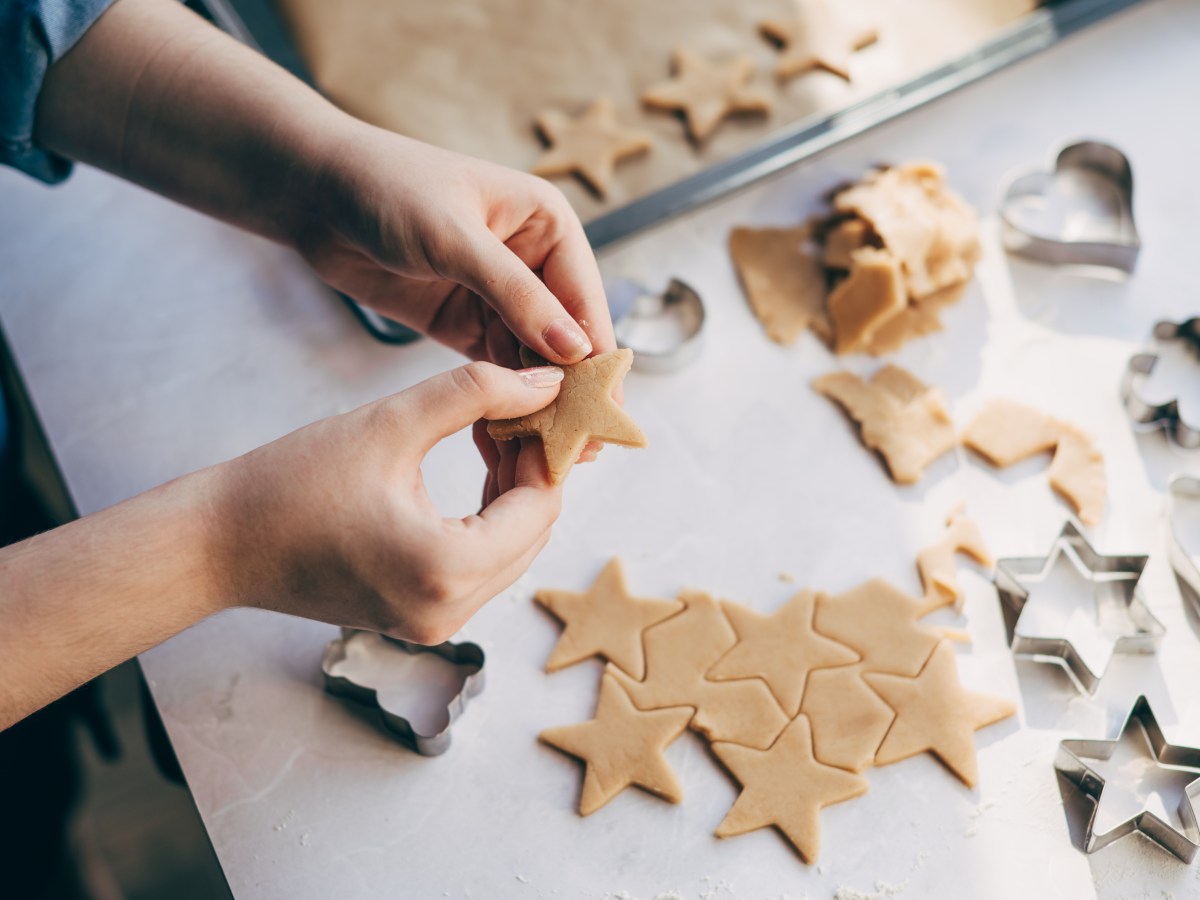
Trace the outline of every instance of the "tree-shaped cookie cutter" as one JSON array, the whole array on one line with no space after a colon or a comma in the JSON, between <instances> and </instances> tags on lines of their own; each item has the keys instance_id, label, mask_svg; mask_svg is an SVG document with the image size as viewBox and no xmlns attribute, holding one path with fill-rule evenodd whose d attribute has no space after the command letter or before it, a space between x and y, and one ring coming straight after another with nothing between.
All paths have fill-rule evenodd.
<instances>
[{"instance_id":1,"label":"tree-shaped cookie cutter","mask_svg":"<svg viewBox=\"0 0 1200 900\"><path fill-rule=\"evenodd\" d=\"M1175 475L1169 483L1166 514L1168 537L1168 555L1185 597L1200 614L1200 565L1197 561L1200 556L1192 552L1200 549L1187 546L1181 536L1182 532L1178 524L1180 500L1188 502L1194 509L1200 510L1200 477L1185 475Z\"/></svg>"},{"instance_id":2,"label":"tree-shaped cookie cutter","mask_svg":"<svg viewBox=\"0 0 1200 900\"><path fill-rule=\"evenodd\" d=\"M456 643L446 642L433 647L379 635L381 646L412 655L429 653L440 657L457 666L473 669L463 680L460 690L448 701L446 725L434 733L424 733L418 730L408 718L384 706L376 689L339 672L339 666L346 661L348 644L358 635L370 633L351 628L342 628L341 635L327 645L321 663L326 690L377 710L383 725L405 744L423 756L436 756L445 752L451 744L450 729L465 710L469 701L483 690L485 655L481 647L471 642Z\"/></svg>"},{"instance_id":3,"label":"tree-shaped cookie cutter","mask_svg":"<svg viewBox=\"0 0 1200 900\"><path fill-rule=\"evenodd\" d=\"M1080 790L1090 805L1083 845L1084 852L1092 853L1130 834L1140 833L1185 863L1191 863L1200 848L1200 830L1197 823L1197 803L1200 798L1200 749L1168 743L1145 696L1138 696L1116 739L1068 739L1060 742L1054 764L1057 771ZM1179 828L1144 807L1139 813L1104 832L1095 832L1095 820L1106 781L1086 760L1107 760L1111 758L1121 738L1135 722L1144 730L1152 759L1158 767L1191 773L1196 777L1185 786L1178 812L1183 828Z\"/></svg>"},{"instance_id":4,"label":"tree-shaped cookie cutter","mask_svg":"<svg viewBox=\"0 0 1200 900\"><path fill-rule=\"evenodd\" d=\"M1178 445L1186 449L1200 449L1200 421L1192 422L1183 420L1178 397L1162 403L1150 403L1143 399L1140 388L1156 367L1159 357L1156 352L1148 351L1130 357L1122 383L1121 395L1130 418L1140 430L1151 431L1163 428ZM1200 365L1200 317L1194 317L1181 322L1160 321L1153 327L1153 338L1157 343L1180 341Z\"/></svg>"},{"instance_id":5,"label":"tree-shaped cookie cutter","mask_svg":"<svg viewBox=\"0 0 1200 900\"><path fill-rule=\"evenodd\" d=\"M1093 671L1067 636L1031 636L1020 633L1018 622L1030 595L1028 584L1041 580L1060 554L1069 548L1091 582L1097 599L1123 606L1128 614L1133 629L1113 640L1113 653L1151 654L1156 653L1166 629L1148 609L1137 586L1148 559L1145 555L1103 556L1095 550L1074 523L1067 520L1047 556L998 559L994 574L994 581L1001 604L1009 644L1015 657L1060 665L1083 694L1092 695L1097 690L1104 673Z\"/></svg>"}]
</instances>

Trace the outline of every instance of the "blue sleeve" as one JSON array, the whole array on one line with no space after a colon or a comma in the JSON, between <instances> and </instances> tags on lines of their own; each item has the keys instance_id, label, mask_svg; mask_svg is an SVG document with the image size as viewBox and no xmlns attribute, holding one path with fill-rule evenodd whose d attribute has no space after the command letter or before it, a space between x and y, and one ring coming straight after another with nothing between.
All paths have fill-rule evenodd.
<instances>
[{"instance_id":1,"label":"blue sleeve","mask_svg":"<svg viewBox=\"0 0 1200 900\"><path fill-rule=\"evenodd\" d=\"M71 162L38 146L33 137L36 104L47 70L76 43L114 0L0 0L0 164L12 166L48 183L55 183L67 178L71 168Z\"/></svg>"}]
</instances>

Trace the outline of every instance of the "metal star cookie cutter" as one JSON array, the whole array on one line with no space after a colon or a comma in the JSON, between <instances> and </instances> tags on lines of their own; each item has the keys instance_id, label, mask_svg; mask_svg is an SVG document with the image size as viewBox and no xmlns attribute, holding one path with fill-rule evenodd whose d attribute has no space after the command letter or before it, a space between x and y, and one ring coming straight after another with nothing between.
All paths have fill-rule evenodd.
<instances>
[{"instance_id":1,"label":"metal star cookie cutter","mask_svg":"<svg viewBox=\"0 0 1200 900\"><path fill-rule=\"evenodd\" d=\"M634 368L641 371L658 373L675 371L692 362L699 355L706 314L704 304L695 290L681 280L672 278L664 292L655 292L632 280L622 279L610 282L606 286L613 317L613 327L618 346L634 350Z\"/></svg>"},{"instance_id":2,"label":"metal star cookie cutter","mask_svg":"<svg viewBox=\"0 0 1200 900\"><path fill-rule=\"evenodd\" d=\"M385 727L403 742L423 756L435 756L444 753L451 744L450 729L465 710L469 701L483 690L485 654L481 647L470 642L457 643L447 642L434 646L426 646L353 628L343 628L340 637L330 642L325 649L321 665L326 690L377 710ZM380 639L374 646L411 654L434 654L459 667L473 669L462 680L460 689L447 703L447 717L445 725L434 733L423 733L416 728L408 718L388 708L381 702L376 688L356 680L351 676L339 671L348 658L348 648L352 642L365 636ZM368 644L367 653L381 652L370 649Z\"/></svg>"},{"instance_id":3,"label":"metal star cookie cutter","mask_svg":"<svg viewBox=\"0 0 1200 900\"><path fill-rule=\"evenodd\" d=\"M1003 244L1011 252L1050 264L1102 267L1133 273L1142 245L1133 220L1133 175L1129 160L1118 148L1100 141L1086 140L1065 145L1058 153L1052 169L1027 172L1014 177L1005 188L999 214ZM1073 171L1099 177L1115 188L1116 214L1110 217L1114 226L1112 235L1103 239L1088 235L1087 228L1094 225L1098 214L1077 213L1064 219L1057 231L1042 231L1030 220L1019 215L1020 208L1039 204L1044 207L1048 190L1060 176Z\"/></svg>"},{"instance_id":4,"label":"metal star cookie cutter","mask_svg":"<svg viewBox=\"0 0 1200 900\"><path fill-rule=\"evenodd\" d=\"M1200 614L1200 569L1199 556L1193 555L1185 544L1177 523L1179 500L1185 500L1200 510L1200 477L1185 475L1174 475L1169 484L1166 514L1168 535L1168 555L1184 595Z\"/></svg>"},{"instance_id":5,"label":"metal star cookie cutter","mask_svg":"<svg viewBox=\"0 0 1200 900\"><path fill-rule=\"evenodd\" d=\"M1122 383L1121 395L1130 418L1141 430L1152 431L1161 428L1180 446L1186 449L1200 449L1200 422L1188 422L1182 418L1179 399L1175 398L1156 404L1146 402L1140 392L1141 384L1153 371L1159 359L1157 352L1147 351L1130 357ZM1181 341L1200 365L1200 317L1193 317L1182 322L1160 321L1153 327L1153 338L1155 342Z\"/></svg>"},{"instance_id":6,"label":"metal star cookie cutter","mask_svg":"<svg viewBox=\"0 0 1200 900\"><path fill-rule=\"evenodd\" d=\"M996 564L994 580L1002 607L1008 641L1014 656L1062 666L1081 693L1093 695L1105 673L1093 671L1067 636L1032 636L1023 634L1018 630L1019 619L1029 597L1028 583L1044 580L1059 555L1065 552L1080 572L1092 583L1097 609L1110 604L1124 608L1134 628L1113 641L1113 653L1150 654L1156 653L1166 629L1146 605L1137 585L1149 557L1142 555L1105 556L1096 552L1075 524L1067 520L1047 556L999 559Z\"/></svg>"},{"instance_id":7,"label":"metal star cookie cutter","mask_svg":"<svg viewBox=\"0 0 1200 900\"><path fill-rule=\"evenodd\" d=\"M1189 865L1200 849L1200 829L1197 824L1197 802L1200 797L1200 749L1168 743L1145 696L1138 696L1116 739L1069 739L1061 741L1054 762L1055 769L1080 790L1090 804L1083 848L1086 853L1092 853L1130 834L1140 833ZM1121 738L1134 722L1140 724L1146 736L1152 758L1158 767L1195 773L1196 778L1186 785L1179 809L1182 831L1147 808L1103 833L1096 833L1093 827L1106 780L1084 761L1088 759L1106 760L1111 758Z\"/></svg>"}]
</instances>

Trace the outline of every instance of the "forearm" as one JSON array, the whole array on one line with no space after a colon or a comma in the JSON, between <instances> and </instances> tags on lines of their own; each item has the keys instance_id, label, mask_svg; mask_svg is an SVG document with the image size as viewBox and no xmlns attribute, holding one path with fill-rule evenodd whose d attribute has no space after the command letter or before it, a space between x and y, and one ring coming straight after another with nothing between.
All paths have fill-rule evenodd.
<instances>
[{"instance_id":1,"label":"forearm","mask_svg":"<svg viewBox=\"0 0 1200 900\"><path fill-rule=\"evenodd\" d=\"M175 634L229 604L228 574L220 563L224 556L218 527L221 468L213 468L182 478L108 509L0 551L0 730L100 673Z\"/></svg>"},{"instance_id":2,"label":"forearm","mask_svg":"<svg viewBox=\"0 0 1200 900\"><path fill-rule=\"evenodd\" d=\"M277 240L290 243L297 228L304 228L319 198L314 190L330 152L356 124L296 78L199 18L174 0L117 0L70 52L50 68L37 108L37 140L49 149L116 174L184 204Z\"/></svg>"}]
</instances>

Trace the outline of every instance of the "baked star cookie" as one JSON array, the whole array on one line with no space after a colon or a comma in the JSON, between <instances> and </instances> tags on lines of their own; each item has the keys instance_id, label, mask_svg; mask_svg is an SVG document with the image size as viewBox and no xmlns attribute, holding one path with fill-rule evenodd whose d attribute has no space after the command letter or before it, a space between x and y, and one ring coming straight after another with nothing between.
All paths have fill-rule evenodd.
<instances>
[{"instance_id":1,"label":"baked star cookie","mask_svg":"<svg viewBox=\"0 0 1200 900\"><path fill-rule=\"evenodd\" d=\"M724 680L757 677L765 681L787 714L792 718L799 712L810 670L858 662L859 656L851 649L814 631L813 621L817 592L804 589L772 614L764 615L739 604L726 601L721 606L738 637L738 643L723 655L707 673L709 680Z\"/></svg>"},{"instance_id":2,"label":"baked star cookie","mask_svg":"<svg viewBox=\"0 0 1200 900\"><path fill-rule=\"evenodd\" d=\"M552 484L560 484L589 441L618 444L629 447L645 447L647 442L644 434L634 421L612 398L612 392L630 369L633 359L632 350L620 349L592 357L572 365L562 366L564 377L557 398L543 409L519 418L489 422L488 434L499 441L534 436L541 438Z\"/></svg>"},{"instance_id":3,"label":"baked star cookie","mask_svg":"<svg viewBox=\"0 0 1200 900\"><path fill-rule=\"evenodd\" d=\"M639 681L646 676L642 637L646 628L671 616L683 609L683 603L677 600L643 599L630 596L620 560L614 557L606 565L589 588L582 592L548 589L539 590L534 597L534 601L548 610L566 626L546 664L546 672L554 672L593 656L606 659Z\"/></svg>"},{"instance_id":4,"label":"baked star cookie","mask_svg":"<svg viewBox=\"0 0 1200 900\"><path fill-rule=\"evenodd\" d=\"M868 790L868 781L860 775L817 762L813 755L810 724L806 716L798 715L768 750L759 750L724 742L712 743L712 750L742 787L741 793L715 832L718 837L729 837L772 826L778 829L796 849L805 862L812 863L817 858L820 840L819 811L824 807L860 796Z\"/></svg>"},{"instance_id":5,"label":"baked star cookie","mask_svg":"<svg viewBox=\"0 0 1200 900\"><path fill-rule=\"evenodd\" d=\"M694 711L690 707L644 711L637 709L612 675L607 673L602 678L595 716L592 720L574 725L548 729L538 735L541 741L585 762L586 770L579 811L585 817L600 808L628 786L636 785L673 803L680 803L683 790L662 751L685 731Z\"/></svg>"},{"instance_id":6,"label":"baked star cookie","mask_svg":"<svg viewBox=\"0 0 1200 900\"><path fill-rule=\"evenodd\" d=\"M691 138L698 143L704 141L728 115L745 112L768 113L773 106L771 98L763 91L749 84L756 68L749 56L741 56L722 62L712 62L686 49L677 49L673 56L674 77L647 89L641 96L643 104L654 109L682 112Z\"/></svg>"},{"instance_id":7,"label":"baked star cookie","mask_svg":"<svg viewBox=\"0 0 1200 900\"><path fill-rule=\"evenodd\" d=\"M759 27L762 35L784 48L776 67L776 74L782 80L817 69L823 69L849 81L851 77L849 68L851 55L875 42L879 38L874 28L856 28L850 25L827 0L797 0L794 15L784 19L773 19L762 22Z\"/></svg>"},{"instance_id":8,"label":"baked star cookie","mask_svg":"<svg viewBox=\"0 0 1200 900\"><path fill-rule=\"evenodd\" d=\"M876 754L876 764L885 765L928 751L933 753L970 788L975 786L978 776L974 731L1014 715L1017 709L1009 699L964 690L958 679L955 655L952 645L943 640L935 649L916 678L868 672L863 676L870 685L896 713L896 719Z\"/></svg>"},{"instance_id":9,"label":"baked star cookie","mask_svg":"<svg viewBox=\"0 0 1200 900\"><path fill-rule=\"evenodd\" d=\"M533 167L532 173L546 178L575 173L600 197L605 197L617 163L626 158L648 151L653 142L647 134L623 127L616 121L614 105L609 97L599 97L574 119L556 110L544 111L536 120L536 125L550 146Z\"/></svg>"}]
</instances>

